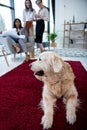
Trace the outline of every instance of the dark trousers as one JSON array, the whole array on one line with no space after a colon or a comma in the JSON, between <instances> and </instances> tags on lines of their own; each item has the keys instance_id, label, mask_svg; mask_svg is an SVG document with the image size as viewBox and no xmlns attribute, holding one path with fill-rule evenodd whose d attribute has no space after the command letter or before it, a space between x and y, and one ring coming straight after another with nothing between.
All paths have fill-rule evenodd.
<instances>
[{"instance_id":1,"label":"dark trousers","mask_svg":"<svg viewBox=\"0 0 87 130\"><path fill-rule=\"evenodd\" d=\"M35 42L38 43L42 43L43 35L45 27L45 25L44 20L37 20L36 23L36 37Z\"/></svg>"}]
</instances>

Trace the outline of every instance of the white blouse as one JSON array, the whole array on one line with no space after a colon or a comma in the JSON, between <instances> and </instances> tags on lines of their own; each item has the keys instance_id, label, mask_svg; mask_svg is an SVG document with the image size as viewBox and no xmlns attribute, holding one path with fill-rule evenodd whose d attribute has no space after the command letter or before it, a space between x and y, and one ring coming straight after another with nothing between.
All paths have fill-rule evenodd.
<instances>
[{"instance_id":1,"label":"white blouse","mask_svg":"<svg viewBox=\"0 0 87 130\"><path fill-rule=\"evenodd\" d=\"M41 17L42 16L45 21L49 21L49 14L48 9L44 7L45 8L40 9L38 13Z\"/></svg>"},{"instance_id":2,"label":"white blouse","mask_svg":"<svg viewBox=\"0 0 87 130\"><path fill-rule=\"evenodd\" d=\"M23 22L30 21L34 19L35 17L36 11L34 9L33 11L29 10L27 11L25 8L23 11Z\"/></svg>"}]
</instances>

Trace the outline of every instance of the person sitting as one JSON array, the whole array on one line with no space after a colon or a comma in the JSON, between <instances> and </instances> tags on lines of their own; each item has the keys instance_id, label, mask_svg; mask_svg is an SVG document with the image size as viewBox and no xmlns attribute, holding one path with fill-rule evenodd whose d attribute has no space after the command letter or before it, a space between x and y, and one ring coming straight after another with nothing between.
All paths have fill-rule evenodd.
<instances>
[{"instance_id":1,"label":"person sitting","mask_svg":"<svg viewBox=\"0 0 87 130\"><path fill-rule=\"evenodd\" d=\"M22 24L20 19L19 18L15 18L13 25L13 29L12 32L14 29L15 33L13 36L13 34L9 34L9 32L8 30L6 35L10 38L8 38L9 43L10 41L11 43L14 47L15 48L17 53L20 53L21 51L21 47L24 53L25 52L26 57L24 61L25 62L29 61L29 57L27 48L25 43L29 41L29 36L27 31L25 27L22 27ZM19 46L17 44L18 42Z\"/></svg>"}]
</instances>

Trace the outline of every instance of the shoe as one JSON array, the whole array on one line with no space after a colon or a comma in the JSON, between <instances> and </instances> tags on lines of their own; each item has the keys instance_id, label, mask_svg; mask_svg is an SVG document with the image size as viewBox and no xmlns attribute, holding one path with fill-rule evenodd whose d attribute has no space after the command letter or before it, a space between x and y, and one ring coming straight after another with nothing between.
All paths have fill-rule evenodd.
<instances>
[{"instance_id":1,"label":"shoe","mask_svg":"<svg viewBox=\"0 0 87 130\"><path fill-rule=\"evenodd\" d=\"M28 62L30 59L30 57L29 54L23 62L24 63Z\"/></svg>"},{"instance_id":2,"label":"shoe","mask_svg":"<svg viewBox=\"0 0 87 130\"><path fill-rule=\"evenodd\" d=\"M28 63L26 62L30 61L25 59L23 62L24 63Z\"/></svg>"}]
</instances>

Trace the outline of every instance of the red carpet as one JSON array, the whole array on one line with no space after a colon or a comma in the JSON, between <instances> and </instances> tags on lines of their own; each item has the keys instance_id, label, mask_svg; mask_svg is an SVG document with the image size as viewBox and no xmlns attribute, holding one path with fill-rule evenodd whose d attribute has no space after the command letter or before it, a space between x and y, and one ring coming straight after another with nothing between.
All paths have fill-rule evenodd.
<instances>
[{"instance_id":1,"label":"red carpet","mask_svg":"<svg viewBox=\"0 0 87 130\"><path fill-rule=\"evenodd\" d=\"M11 71L6 74L0 78L0 130L42 130L42 125L40 125L40 121L43 114L43 112L39 107L39 103L41 99L42 89L42 87L43 83L38 80L33 76L33 72L29 69L29 63L25 63L23 64ZM52 128L49 130L87 130L87 73L84 69L82 65L78 62L68 61L71 65L76 76L75 83L76 84L79 95L80 100L81 102L80 107L77 112L77 122L73 125L69 125L66 121L65 114L65 110L64 105L62 102L62 100L58 100L57 103L58 108L57 109L55 112L54 118L54 122Z\"/></svg>"}]
</instances>

